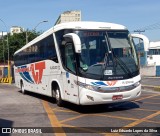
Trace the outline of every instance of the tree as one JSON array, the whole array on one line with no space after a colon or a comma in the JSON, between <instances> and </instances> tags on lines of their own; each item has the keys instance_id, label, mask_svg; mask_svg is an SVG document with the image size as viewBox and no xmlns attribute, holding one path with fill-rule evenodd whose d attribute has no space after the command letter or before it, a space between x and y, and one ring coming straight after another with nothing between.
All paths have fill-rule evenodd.
<instances>
[{"instance_id":1,"label":"tree","mask_svg":"<svg viewBox=\"0 0 160 136\"><path fill-rule=\"evenodd\" d=\"M13 56L15 52L26 44L26 32L21 32L23 33L14 34L12 35L8 34L8 38L9 52L10 60L13 60ZM2 62L6 62L7 59L8 61L8 53L7 40L7 36L4 36L3 39L1 37L0 42L0 60L1 64ZM41 34L43 32L39 32L33 31L35 30L29 31L27 29L28 41L31 41L32 40ZM4 56L3 54L4 52Z\"/></svg>"},{"instance_id":2,"label":"tree","mask_svg":"<svg viewBox=\"0 0 160 136\"><path fill-rule=\"evenodd\" d=\"M5 57L5 51L6 53L5 44L4 37L1 37L0 42L0 60L4 60L2 61L0 61L1 64L1 62L5 63L6 62Z\"/></svg>"}]
</instances>

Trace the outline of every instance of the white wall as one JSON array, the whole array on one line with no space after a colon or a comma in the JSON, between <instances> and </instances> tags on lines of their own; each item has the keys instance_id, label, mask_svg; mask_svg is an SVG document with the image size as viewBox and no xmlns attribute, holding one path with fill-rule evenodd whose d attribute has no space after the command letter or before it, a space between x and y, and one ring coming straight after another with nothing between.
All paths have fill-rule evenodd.
<instances>
[{"instance_id":1,"label":"white wall","mask_svg":"<svg viewBox=\"0 0 160 136\"><path fill-rule=\"evenodd\" d=\"M140 72L141 76L156 76L156 66L154 65L150 66L144 66L140 68Z\"/></svg>"}]
</instances>

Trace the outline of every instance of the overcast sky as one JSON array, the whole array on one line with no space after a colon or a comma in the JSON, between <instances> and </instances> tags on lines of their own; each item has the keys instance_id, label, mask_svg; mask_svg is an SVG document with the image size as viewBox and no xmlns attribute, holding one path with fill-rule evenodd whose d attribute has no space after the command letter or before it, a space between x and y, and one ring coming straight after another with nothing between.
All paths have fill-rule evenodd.
<instances>
[{"instance_id":1,"label":"overcast sky","mask_svg":"<svg viewBox=\"0 0 160 136\"><path fill-rule=\"evenodd\" d=\"M82 14L82 21L96 21L111 22L120 24L124 25L131 31L139 29L148 26L152 26L147 28L155 30L146 30L145 34L151 41L160 40L160 0L103 0L0 0L0 18L7 24L8 30L12 26L18 26L22 27L26 29L33 29L40 21L44 20L48 20L49 22L41 24L37 27L37 31L44 31L52 27L60 14L68 10L81 10ZM1 21L0 24L0 31L5 31L6 29Z\"/></svg>"}]
</instances>

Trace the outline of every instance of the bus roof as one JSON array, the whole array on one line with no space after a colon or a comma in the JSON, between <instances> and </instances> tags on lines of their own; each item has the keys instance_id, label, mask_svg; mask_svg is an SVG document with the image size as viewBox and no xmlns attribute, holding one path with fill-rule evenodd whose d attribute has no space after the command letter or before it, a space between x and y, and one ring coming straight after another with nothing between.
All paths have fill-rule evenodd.
<instances>
[{"instance_id":1,"label":"bus roof","mask_svg":"<svg viewBox=\"0 0 160 136\"><path fill-rule=\"evenodd\" d=\"M24 46L20 49L15 52L14 55L28 47L35 43L43 38L44 38L53 33L54 32L64 29L93 29L98 30L96 29L101 30L127 30L127 28L125 26L117 24L112 23L100 22L84 21L81 21L77 22L71 22L63 23L56 25L45 32L44 33L37 37L33 40Z\"/></svg>"},{"instance_id":2,"label":"bus roof","mask_svg":"<svg viewBox=\"0 0 160 136\"><path fill-rule=\"evenodd\" d=\"M80 22L72 22L62 23L54 26L54 31L57 31L65 28L76 29L103 29L107 30L108 29L115 30L119 29L117 30L122 30L127 29L125 26L117 24L112 23L100 22L83 21L78 21Z\"/></svg>"}]
</instances>

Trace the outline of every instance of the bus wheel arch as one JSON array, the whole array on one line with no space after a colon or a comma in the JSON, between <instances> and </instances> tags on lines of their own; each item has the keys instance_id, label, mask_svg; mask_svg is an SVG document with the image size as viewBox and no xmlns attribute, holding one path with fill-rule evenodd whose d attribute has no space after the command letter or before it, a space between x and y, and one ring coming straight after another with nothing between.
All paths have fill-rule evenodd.
<instances>
[{"instance_id":1,"label":"bus wheel arch","mask_svg":"<svg viewBox=\"0 0 160 136\"><path fill-rule=\"evenodd\" d=\"M58 85L57 81L52 81L51 87L52 93L52 97L55 97L57 105L60 106L64 105L63 104L62 96L61 93L59 83Z\"/></svg>"},{"instance_id":2,"label":"bus wheel arch","mask_svg":"<svg viewBox=\"0 0 160 136\"><path fill-rule=\"evenodd\" d=\"M21 78L20 82L20 86L22 94L25 94L26 92L24 86L23 80Z\"/></svg>"}]
</instances>

